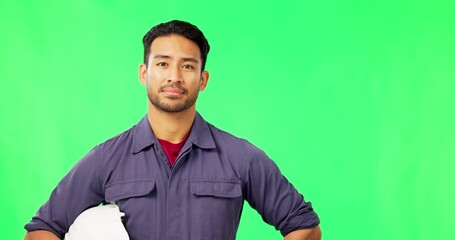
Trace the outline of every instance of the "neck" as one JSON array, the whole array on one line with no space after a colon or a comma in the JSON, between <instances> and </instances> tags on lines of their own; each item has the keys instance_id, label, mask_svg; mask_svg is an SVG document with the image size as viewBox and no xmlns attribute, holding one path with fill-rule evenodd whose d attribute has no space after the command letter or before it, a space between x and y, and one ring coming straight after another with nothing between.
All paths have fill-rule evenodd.
<instances>
[{"instance_id":1,"label":"neck","mask_svg":"<svg viewBox=\"0 0 455 240\"><path fill-rule=\"evenodd\" d=\"M148 111L148 119L154 133L157 138L168 141L172 143L177 143L181 141L190 130L194 120L196 112L195 109L195 105L181 112L175 113L164 112L164 111L158 109L149 102Z\"/></svg>"}]
</instances>

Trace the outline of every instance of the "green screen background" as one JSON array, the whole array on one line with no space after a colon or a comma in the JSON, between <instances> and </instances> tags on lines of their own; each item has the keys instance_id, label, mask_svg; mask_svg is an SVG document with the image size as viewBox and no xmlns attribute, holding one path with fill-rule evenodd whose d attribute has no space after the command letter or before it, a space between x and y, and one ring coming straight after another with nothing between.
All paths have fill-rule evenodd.
<instances>
[{"instance_id":1,"label":"green screen background","mask_svg":"<svg viewBox=\"0 0 455 240\"><path fill-rule=\"evenodd\" d=\"M197 109L205 118L216 126L250 141L268 153L286 176L313 204L321 219L324 239L455 239L454 225L455 115L455 9L453 1L362 1L358 0L308 1L129 1L125 0L31 1L1 0L0 5L0 148L1 216L2 239L23 239L23 225L28 222L58 182L75 163L95 145L132 126L145 114L147 100L144 87L138 81L137 70L142 58L141 38L152 25L173 19L182 19L194 23L204 31L212 47L207 66L211 76L207 89L200 96ZM280 239L280 235L274 228L263 223L261 217L246 204L237 239Z\"/></svg>"}]
</instances>

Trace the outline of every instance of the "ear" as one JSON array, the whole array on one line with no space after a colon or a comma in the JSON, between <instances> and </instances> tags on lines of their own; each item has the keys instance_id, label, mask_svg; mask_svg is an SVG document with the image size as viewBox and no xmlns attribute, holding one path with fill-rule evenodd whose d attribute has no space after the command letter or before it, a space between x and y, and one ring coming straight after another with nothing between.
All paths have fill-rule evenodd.
<instances>
[{"instance_id":1,"label":"ear","mask_svg":"<svg viewBox=\"0 0 455 240\"><path fill-rule=\"evenodd\" d=\"M199 85L199 91L203 91L206 87L209 79L209 72L205 70L201 73L201 77Z\"/></svg>"},{"instance_id":2,"label":"ear","mask_svg":"<svg viewBox=\"0 0 455 240\"><path fill-rule=\"evenodd\" d=\"M140 63L139 70L139 78L140 82L144 85L146 85L147 77L147 64L146 66L143 62L141 65Z\"/></svg>"}]
</instances>

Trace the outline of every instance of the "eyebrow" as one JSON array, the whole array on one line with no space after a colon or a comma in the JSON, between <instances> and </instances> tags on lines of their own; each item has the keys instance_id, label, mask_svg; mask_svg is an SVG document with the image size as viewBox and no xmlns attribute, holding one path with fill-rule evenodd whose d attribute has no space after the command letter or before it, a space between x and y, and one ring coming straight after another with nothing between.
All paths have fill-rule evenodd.
<instances>
[{"instance_id":1,"label":"eyebrow","mask_svg":"<svg viewBox=\"0 0 455 240\"><path fill-rule=\"evenodd\" d=\"M172 59L172 57L168 55L158 54L159 55L155 55L154 54L153 59ZM196 58L190 57L185 57L187 58L183 58L181 59L185 62L189 61L190 62L199 63L199 62Z\"/></svg>"}]
</instances>

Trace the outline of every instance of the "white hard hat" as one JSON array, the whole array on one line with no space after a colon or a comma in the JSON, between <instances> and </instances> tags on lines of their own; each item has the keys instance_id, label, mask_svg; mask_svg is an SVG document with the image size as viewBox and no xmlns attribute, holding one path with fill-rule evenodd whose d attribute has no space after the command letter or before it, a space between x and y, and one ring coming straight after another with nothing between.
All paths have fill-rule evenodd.
<instances>
[{"instance_id":1,"label":"white hard hat","mask_svg":"<svg viewBox=\"0 0 455 240\"><path fill-rule=\"evenodd\" d=\"M74 223L70 226L69 231L65 235L65 240L129 240L128 234L123 224L121 219L124 215L115 204L110 204L106 205L102 205L88 209L83 212L75 219Z\"/></svg>"}]
</instances>

